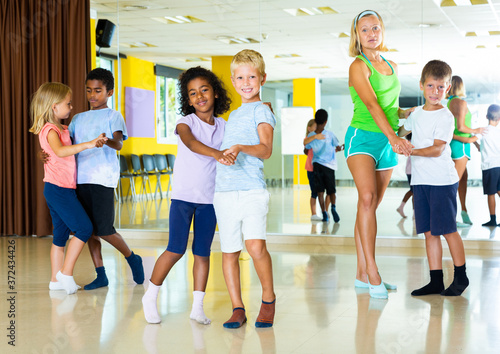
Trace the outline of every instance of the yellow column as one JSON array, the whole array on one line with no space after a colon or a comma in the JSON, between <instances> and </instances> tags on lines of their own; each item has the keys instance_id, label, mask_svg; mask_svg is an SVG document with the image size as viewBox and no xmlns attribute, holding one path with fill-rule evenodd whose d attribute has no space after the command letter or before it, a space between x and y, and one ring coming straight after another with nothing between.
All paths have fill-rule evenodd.
<instances>
[{"instance_id":1,"label":"yellow column","mask_svg":"<svg viewBox=\"0 0 500 354\"><path fill-rule=\"evenodd\" d=\"M216 56L212 58L212 70L222 81L232 101L231 106L229 111L222 115L222 119L223 118L227 120L229 116L230 112L236 109L241 106L241 97L237 93L232 84L231 79L230 64L232 60L233 56Z\"/></svg>"},{"instance_id":2,"label":"yellow column","mask_svg":"<svg viewBox=\"0 0 500 354\"><path fill-rule=\"evenodd\" d=\"M91 54L91 65L92 69L96 69L96 19L91 17L90 22L90 34L91 44L90 48Z\"/></svg>"},{"instance_id":3,"label":"yellow column","mask_svg":"<svg viewBox=\"0 0 500 354\"><path fill-rule=\"evenodd\" d=\"M312 107L315 113L318 108L320 95L318 78L310 78L304 79L293 79L293 106L304 107ZM299 166L297 166L297 158L294 158L294 184L298 184L299 181L298 176L300 170L300 184L304 185L308 184L307 174L305 168L304 168L307 156L303 154L299 156ZM304 126L304 135L306 130Z\"/></svg>"}]
</instances>

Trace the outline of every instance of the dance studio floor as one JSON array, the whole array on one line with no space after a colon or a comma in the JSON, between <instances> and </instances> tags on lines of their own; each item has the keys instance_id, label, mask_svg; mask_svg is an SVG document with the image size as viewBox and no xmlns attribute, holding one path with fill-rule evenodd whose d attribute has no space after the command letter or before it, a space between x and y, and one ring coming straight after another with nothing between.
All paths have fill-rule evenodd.
<instances>
[{"instance_id":1,"label":"dance studio floor","mask_svg":"<svg viewBox=\"0 0 500 354\"><path fill-rule=\"evenodd\" d=\"M397 291L390 292L388 300L371 299L366 290L355 290L353 286L356 260L355 250L346 239L352 239L355 200L346 188L339 191L341 223L335 228L334 222L313 224L308 219L308 194L296 191L273 191L269 216L270 250L272 255L277 302L275 325L270 329L256 329L254 323L259 310L260 286L249 255L242 252L241 261L242 287L249 322L237 330L226 330L221 325L231 315L231 307L221 271L221 255L218 242L214 242L210 275L204 309L212 323L206 327L189 319L192 296L192 256L188 253L174 268L162 286L158 303L162 322L158 325L147 324L143 316L141 299L146 287L134 283L126 261L109 245L103 244L104 262L110 282L109 287L91 291L81 291L69 296L60 291L49 291L50 269L49 252L52 238L0 238L2 299L0 303L1 332L0 353L334 353L499 353L500 342L500 250L497 246L500 234L495 235L496 230L474 225L466 229L465 241L472 238L474 242L466 243L467 263L470 285L462 297L446 298L435 295L417 298L410 296L410 292L428 281L428 270L422 238L413 234L410 206L405 209L410 216L399 225L401 219L395 211L405 190L390 189L379 213L379 234L377 258L383 280L399 285ZM147 226L168 224L168 207L149 212L147 224L141 226L131 222L145 215L130 217L128 230L121 231L132 249L143 258L146 276L150 275L156 259L165 249L164 233L157 232L156 239L146 239L153 231L142 231ZM89 253L85 250L75 266L75 280L82 286L94 279L94 272ZM472 187L468 203L472 222L486 222L480 194ZM444 249L445 285L453 278L453 266L448 252ZM15 280L7 279L9 255L15 259ZM15 348L9 345L11 333L15 339ZM297 194L301 202L299 206L292 204ZM15 253L9 253L9 246L15 246ZM121 214L127 213L123 204Z\"/></svg>"}]
</instances>

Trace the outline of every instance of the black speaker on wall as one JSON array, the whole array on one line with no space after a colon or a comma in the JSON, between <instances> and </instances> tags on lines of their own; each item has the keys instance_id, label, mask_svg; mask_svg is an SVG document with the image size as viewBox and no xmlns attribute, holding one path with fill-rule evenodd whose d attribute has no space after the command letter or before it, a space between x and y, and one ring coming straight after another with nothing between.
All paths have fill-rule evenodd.
<instances>
[{"instance_id":1,"label":"black speaker on wall","mask_svg":"<svg viewBox=\"0 0 500 354\"><path fill-rule=\"evenodd\" d=\"M96 44L100 47L109 48L111 45L111 43L114 32L116 26L111 21L104 19L99 19L97 24L96 33Z\"/></svg>"}]
</instances>

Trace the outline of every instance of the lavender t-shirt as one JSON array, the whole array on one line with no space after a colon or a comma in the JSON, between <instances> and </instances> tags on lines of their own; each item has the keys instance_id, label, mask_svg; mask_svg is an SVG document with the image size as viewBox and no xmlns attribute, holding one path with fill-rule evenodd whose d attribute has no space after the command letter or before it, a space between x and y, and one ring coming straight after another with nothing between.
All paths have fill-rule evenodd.
<instances>
[{"instance_id":1,"label":"lavender t-shirt","mask_svg":"<svg viewBox=\"0 0 500 354\"><path fill-rule=\"evenodd\" d=\"M193 203L206 204L212 204L214 195L215 187L216 164L218 163L214 158L195 153L185 146L180 137L178 140L178 150L174 166L172 186L172 199L180 200ZM216 118L213 126L201 120L193 113L178 120L177 125L182 124L186 124L195 138L206 146L219 150L224 136L225 120L221 118ZM176 128L175 134L178 135Z\"/></svg>"}]
</instances>

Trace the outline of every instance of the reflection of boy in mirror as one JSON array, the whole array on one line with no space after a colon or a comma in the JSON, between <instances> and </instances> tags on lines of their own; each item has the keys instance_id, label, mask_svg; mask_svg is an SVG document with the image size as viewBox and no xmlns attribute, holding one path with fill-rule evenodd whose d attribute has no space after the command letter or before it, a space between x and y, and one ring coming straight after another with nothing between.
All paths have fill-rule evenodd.
<instances>
[{"instance_id":1,"label":"reflection of boy in mirror","mask_svg":"<svg viewBox=\"0 0 500 354\"><path fill-rule=\"evenodd\" d=\"M340 218L336 210L336 196L335 171L337 168L337 161L334 153L343 150L343 145L340 145L339 141L333 133L325 129L328 119L328 113L323 109L319 109L315 115L315 120L317 127L314 132L309 133L308 137L304 140L305 148L313 150L313 165L315 185L319 203L322 210L323 221L328 221L329 217L326 208L324 196L325 191L330 198L332 215L335 222L339 222Z\"/></svg>"}]
</instances>

